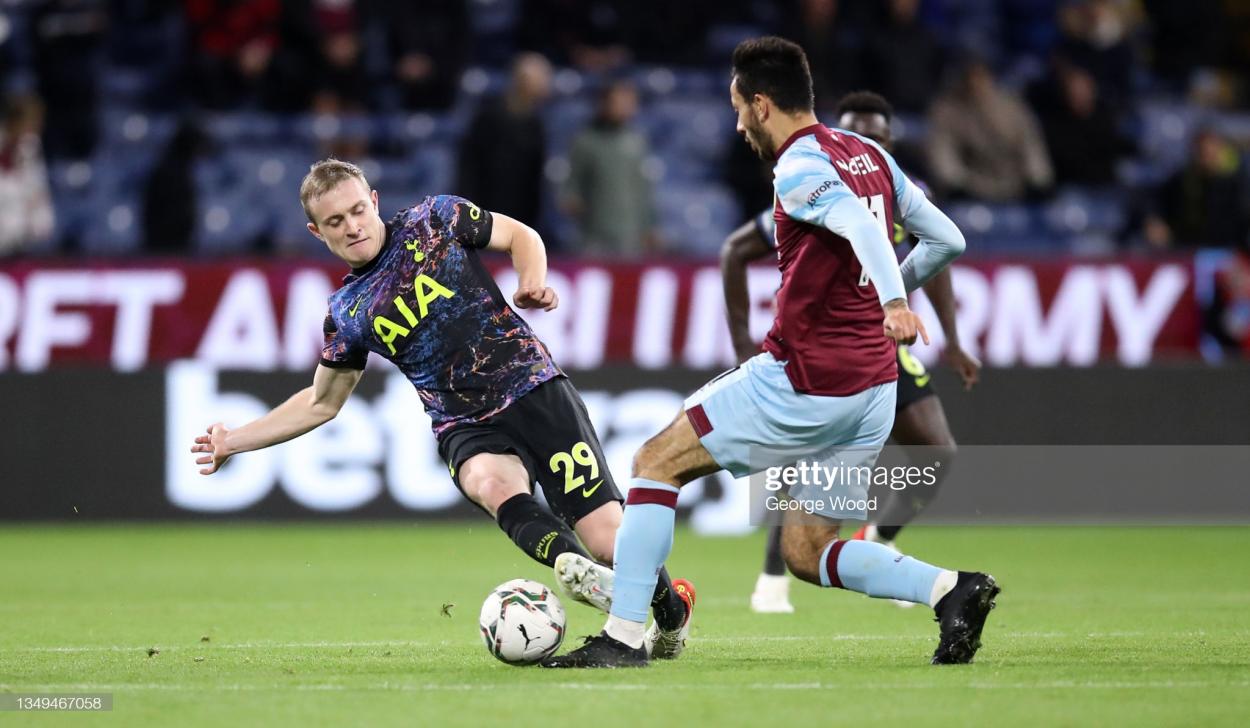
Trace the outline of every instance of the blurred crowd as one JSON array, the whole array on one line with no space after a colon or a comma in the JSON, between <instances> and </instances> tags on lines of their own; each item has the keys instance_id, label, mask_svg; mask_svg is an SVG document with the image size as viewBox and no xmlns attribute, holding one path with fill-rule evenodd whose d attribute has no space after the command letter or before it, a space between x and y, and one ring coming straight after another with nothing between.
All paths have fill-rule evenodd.
<instances>
[{"instance_id":1,"label":"blurred crowd","mask_svg":"<svg viewBox=\"0 0 1250 728\"><path fill-rule=\"evenodd\" d=\"M773 32L802 42L811 59L819 104L829 109L844 92L864 88L886 95L898 112L901 162L943 201L997 205L1042 203L1064 189L1113 190L1126 213L1115 237L1120 246L1152 250L1213 246L1250 252L1250 171L1246 151L1250 98L1250 3L1231 0L683 0L420 0L16 0L0 10L0 63L5 97L0 142L0 255L73 249L75 235L58 236L47 164L97 157L101 141L99 117L121 79L143 79L127 101L130 107L179 120L145 174L138 249L161 252L188 251L198 215L194 166L215 148L199 122L208 115L239 113L339 117L417 113L463 118L448 146L454 175L447 190L540 226L562 252L603 257L683 252L683 239L664 239L657 199L665 194L657 140L640 125L655 92L636 83L638 68L701 72L716 81L707 93L722 96L729 49L742 37ZM735 200L740 220L769 204L769 171L740 143L727 142L714 182ZM1195 132L1175 141L1174 163L1160 164L1142 144L1141 104L1165 98L1199 114ZM555 155L548 108L554 93L583 97L592 111ZM352 158L392 153L369 135L343 133L314 151ZM501 79L485 93L464 94L470 77ZM552 91L569 72L581 79L576 88ZM1206 123L1202 114L1242 124ZM262 233L255 248L273 247Z\"/></svg>"}]
</instances>

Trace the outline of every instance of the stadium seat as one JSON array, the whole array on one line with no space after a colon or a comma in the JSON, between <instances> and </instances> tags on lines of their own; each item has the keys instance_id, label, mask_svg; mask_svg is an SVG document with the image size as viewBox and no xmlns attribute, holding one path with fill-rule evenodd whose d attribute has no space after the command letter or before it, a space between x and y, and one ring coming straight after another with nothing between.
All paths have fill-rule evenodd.
<instances>
[{"instance_id":1,"label":"stadium seat","mask_svg":"<svg viewBox=\"0 0 1250 728\"><path fill-rule=\"evenodd\" d=\"M732 194L725 187L718 185L679 186L674 184L667 186L657 193L656 203L661 237L678 253L707 256L717 254L725 237L740 223L742 216L737 203Z\"/></svg>"}]
</instances>

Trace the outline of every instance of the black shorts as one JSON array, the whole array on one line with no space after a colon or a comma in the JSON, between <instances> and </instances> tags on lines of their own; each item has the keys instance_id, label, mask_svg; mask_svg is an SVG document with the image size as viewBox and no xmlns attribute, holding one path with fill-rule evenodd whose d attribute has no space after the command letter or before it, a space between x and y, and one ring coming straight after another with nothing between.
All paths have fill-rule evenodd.
<instances>
[{"instance_id":1,"label":"black shorts","mask_svg":"<svg viewBox=\"0 0 1250 728\"><path fill-rule=\"evenodd\" d=\"M460 425L445 433L439 442L439 454L448 467L457 488L463 492L458 475L462 462L479 453L513 454L518 456L528 471L531 485L538 482L553 513L571 526L606 502L623 502L606 463L600 443L578 392L566 377L557 377L538 386L497 414L481 422Z\"/></svg>"},{"instance_id":2,"label":"black shorts","mask_svg":"<svg viewBox=\"0 0 1250 728\"><path fill-rule=\"evenodd\" d=\"M897 346L898 374L896 412L902 411L911 405L929 396L935 396L936 392L931 382L931 374L927 372L924 364L912 355L907 346L901 345Z\"/></svg>"}]
</instances>

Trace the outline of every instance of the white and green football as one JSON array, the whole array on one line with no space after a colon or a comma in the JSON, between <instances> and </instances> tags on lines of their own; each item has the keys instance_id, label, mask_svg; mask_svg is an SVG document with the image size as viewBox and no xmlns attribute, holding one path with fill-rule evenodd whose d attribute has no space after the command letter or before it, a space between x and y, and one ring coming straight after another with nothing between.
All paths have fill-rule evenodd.
<instances>
[{"instance_id":1,"label":"white and green football","mask_svg":"<svg viewBox=\"0 0 1250 728\"><path fill-rule=\"evenodd\" d=\"M480 632L488 651L499 660L511 665L532 665L555 653L561 645L565 633L566 619L564 610L557 596L542 583L525 579L513 579L494 588L484 601L480 615Z\"/></svg>"}]
</instances>

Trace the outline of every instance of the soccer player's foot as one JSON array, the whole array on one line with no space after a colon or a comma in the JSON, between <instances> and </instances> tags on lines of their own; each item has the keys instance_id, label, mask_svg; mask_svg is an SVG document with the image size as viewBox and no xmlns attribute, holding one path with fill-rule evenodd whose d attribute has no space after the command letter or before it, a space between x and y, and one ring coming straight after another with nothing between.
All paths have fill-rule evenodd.
<instances>
[{"instance_id":1,"label":"soccer player's foot","mask_svg":"<svg viewBox=\"0 0 1250 728\"><path fill-rule=\"evenodd\" d=\"M794 613L794 608L788 598L790 580L787 575L775 575L760 573L750 599L750 606L753 612L760 613Z\"/></svg>"},{"instance_id":2,"label":"soccer player's foot","mask_svg":"<svg viewBox=\"0 0 1250 728\"><path fill-rule=\"evenodd\" d=\"M612 600L614 573L611 569L573 552L565 552L556 557L554 568L556 579L566 594L574 600L590 605L606 613L610 611Z\"/></svg>"},{"instance_id":3,"label":"soccer player's foot","mask_svg":"<svg viewBox=\"0 0 1250 728\"><path fill-rule=\"evenodd\" d=\"M989 613L995 606L995 597L1002 591L992 576L982 573L960 571L955 587L939 601L935 608L936 618L940 625L940 643L932 658L932 664L964 664L970 662L981 645L980 638L984 624Z\"/></svg>"},{"instance_id":4,"label":"soccer player's foot","mask_svg":"<svg viewBox=\"0 0 1250 728\"><path fill-rule=\"evenodd\" d=\"M598 668L645 667L648 663L648 656L643 648L633 648L609 636L605 632L598 635L587 637L583 646L566 654L549 658L540 664L547 668Z\"/></svg>"},{"instance_id":5,"label":"soccer player's foot","mask_svg":"<svg viewBox=\"0 0 1250 728\"><path fill-rule=\"evenodd\" d=\"M678 628L671 630L662 630L657 622L653 621L644 638L644 647L649 657L656 659L675 659L683 652L689 635L696 595L692 584L684 579L675 579L673 583L673 590L686 606L685 618Z\"/></svg>"}]
</instances>

